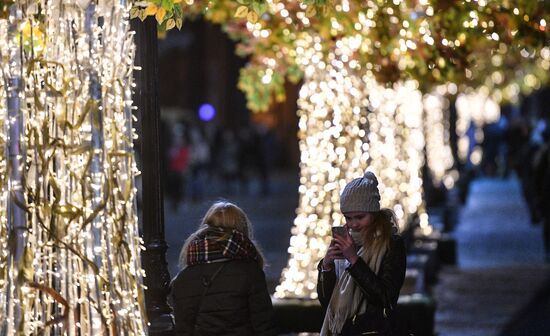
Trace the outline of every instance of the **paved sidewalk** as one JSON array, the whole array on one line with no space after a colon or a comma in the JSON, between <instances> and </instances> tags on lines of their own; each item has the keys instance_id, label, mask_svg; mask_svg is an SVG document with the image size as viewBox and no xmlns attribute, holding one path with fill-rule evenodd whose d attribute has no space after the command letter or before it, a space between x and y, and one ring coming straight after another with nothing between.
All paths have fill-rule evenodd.
<instances>
[{"instance_id":1,"label":"paved sidewalk","mask_svg":"<svg viewBox=\"0 0 550 336\"><path fill-rule=\"evenodd\" d=\"M543 261L542 227L530 225L528 213L517 179L512 178L507 180L491 179L478 179L473 182L467 202L463 209L454 234L457 243L458 263L456 267L444 267L439 275L439 280L433 291L437 304L436 317L436 334L445 336L464 335L470 336L513 335L550 335L550 293L550 267ZM545 317L536 322L537 317ZM537 307L537 311L533 312L533 307ZM530 302L532 308L528 309Z\"/></svg>"}]
</instances>

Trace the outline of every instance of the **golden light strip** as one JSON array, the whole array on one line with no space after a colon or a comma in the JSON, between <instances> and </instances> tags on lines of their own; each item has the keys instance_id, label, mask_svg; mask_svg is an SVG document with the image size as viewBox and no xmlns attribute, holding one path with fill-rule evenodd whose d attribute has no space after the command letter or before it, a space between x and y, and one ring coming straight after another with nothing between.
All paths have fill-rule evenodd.
<instances>
[{"instance_id":1,"label":"golden light strip","mask_svg":"<svg viewBox=\"0 0 550 336\"><path fill-rule=\"evenodd\" d=\"M420 171L423 161L422 105L421 96L415 83L411 82L388 89L379 86L371 75L363 75L363 71L351 56L362 46L362 37L347 38L338 42L337 49L324 58L320 46L320 37L304 35L297 48L299 62L305 73L299 99L299 137L301 156L300 169L299 204L290 242L288 266L283 270L281 283L276 289L275 298L297 297L316 298L317 262L323 257L330 240L330 226L343 224L343 217L339 210L339 195L346 183L363 174L367 167L378 175L382 194L382 206L393 208L399 217L399 223L402 228L406 225L412 214L419 214L425 231L430 231L423 205Z\"/></svg>"},{"instance_id":2,"label":"golden light strip","mask_svg":"<svg viewBox=\"0 0 550 336\"><path fill-rule=\"evenodd\" d=\"M13 335L47 334L58 335L143 335L147 333L140 259L141 242L139 237L135 200L134 176L137 172L133 154L132 104L131 97L134 45L128 19L129 6L125 1L44 0L40 1L23 1L13 6L9 20L0 20L2 68L0 111L2 118L0 133L0 218L0 317L0 334ZM13 86L18 77L21 85ZM20 232L14 244L12 237ZM16 211L23 212L19 218Z\"/></svg>"},{"instance_id":3,"label":"golden light strip","mask_svg":"<svg viewBox=\"0 0 550 336\"><path fill-rule=\"evenodd\" d=\"M450 137L448 123L448 117L446 117L450 102L445 96L447 89L441 87L429 94L424 95L423 101L425 117L425 124L426 154L428 167L434 184L438 186L443 182L447 187L451 188L450 181L455 182L448 178L454 162L450 146ZM455 89L456 85L450 84Z\"/></svg>"}]
</instances>

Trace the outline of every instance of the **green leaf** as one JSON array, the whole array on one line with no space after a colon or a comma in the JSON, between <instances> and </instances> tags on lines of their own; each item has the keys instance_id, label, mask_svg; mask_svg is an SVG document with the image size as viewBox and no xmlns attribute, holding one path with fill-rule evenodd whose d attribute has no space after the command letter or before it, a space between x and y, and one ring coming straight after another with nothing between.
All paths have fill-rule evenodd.
<instances>
[{"instance_id":1,"label":"green leaf","mask_svg":"<svg viewBox=\"0 0 550 336\"><path fill-rule=\"evenodd\" d=\"M267 10L267 3L264 1L254 1L252 4L252 8L257 15L260 16Z\"/></svg>"},{"instance_id":2,"label":"green leaf","mask_svg":"<svg viewBox=\"0 0 550 336\"><path fill-rule=\"evenodd\" d=\"M174 4L172 0L162 0L161 5L164 8L168 11L172 11Z\"/></svg>"},{"instance_id":3,"label":"green leaf","mask_svg":"<svg viewBox=\"0 0 550 336\"><path fill-rule=\"evenodd\" d=\"M147 19L147 13L146 15L145 10L140 10L139 13L139 17L141 21L145 21L146 17Z\"/></svg>"},{"instance_id":4,"label":"green leaf","mask_svg":"<svg viewBox=\"0 0 550 336\"><path fill-rule=\"evenodd\" d=\"M136 7L132 7L134 8L131 8L130 13L130 18L132 19L138 17L139 17L140 12L140 8Z\"/></svg>"}]
</instances>

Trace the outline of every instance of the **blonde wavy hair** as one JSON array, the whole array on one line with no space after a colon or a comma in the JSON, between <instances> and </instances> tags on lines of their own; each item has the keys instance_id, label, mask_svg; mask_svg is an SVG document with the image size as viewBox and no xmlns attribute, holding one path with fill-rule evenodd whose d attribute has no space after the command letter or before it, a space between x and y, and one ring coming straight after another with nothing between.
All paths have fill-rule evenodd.
<instances>
[{"instance_id":1,"label":"blonde wavy hair","mask_svg":"<svg viewBox=\"0 0 550 336\"><path fill-rule=\"evenodd\" d=\"M375 254L382 249L388 247L393 233L398 233L398 226L396 216L393 210L388 208L384 208L379 211L374 213L374 224L365 228L362 232L363 246L369 247L369 254Z\"/></svg>"},{"instance_id":2,"label":"blonde wavy hair","mask_svg":"<svg viewBox=\"0 0 550 336\"><path fill-rule=\"evenodd\" d=\"M258 244L254 241L253 236L252 225L245 212L239 206L227 201L217 201L208 209L199 226L198 229L187 238L180 252L179 259L179 263L182 268L187 267L187 252L189 244L200 234L212 227L216 227L237 230L250 239L250 240L255 246L258 253L258 262L261 268L265 267L264 257L260 249Z\"/></svg>"}]
</instances>

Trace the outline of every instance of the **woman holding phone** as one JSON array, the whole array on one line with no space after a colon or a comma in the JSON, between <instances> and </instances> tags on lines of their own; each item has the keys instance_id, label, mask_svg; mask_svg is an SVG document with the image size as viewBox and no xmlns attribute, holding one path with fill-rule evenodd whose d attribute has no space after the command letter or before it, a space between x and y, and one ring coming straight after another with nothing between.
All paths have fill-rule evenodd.
<instances>
[{"instance_id":1,"label":"woman holding phone","mask_svg":"<svg viewBox=\"0 0 550 336\"><path fill-rule=\"evenodd\" d=\"M345 229L339 233L334 230L332 241L324 257L318 265L319 272L317 290L319 299L326 312L320 335L392 335L391 313L396 306L405 275L406 263L406 253L403 239L397 234L398 230L395 215L391 209L380 209L380 195L376 176L368 170L363 177L354 179L345 186L340 198L340 209L346 220Z\"/></svg>"}]
</instances>

